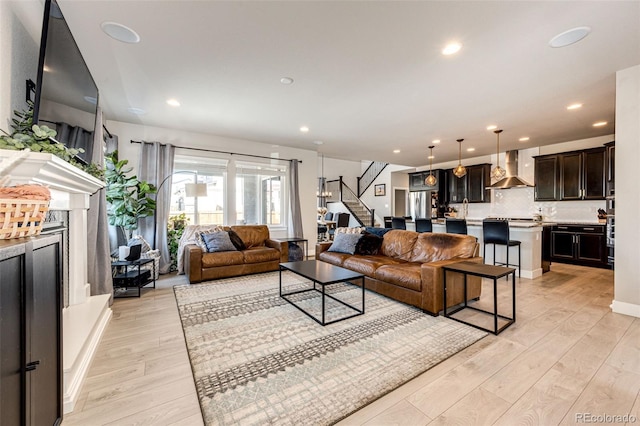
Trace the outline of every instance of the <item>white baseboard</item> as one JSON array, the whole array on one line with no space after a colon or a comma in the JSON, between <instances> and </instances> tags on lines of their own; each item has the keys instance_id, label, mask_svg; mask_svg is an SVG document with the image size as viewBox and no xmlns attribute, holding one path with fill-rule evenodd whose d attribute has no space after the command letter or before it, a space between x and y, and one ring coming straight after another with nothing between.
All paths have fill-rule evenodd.
<instances>
[{"instance_id":1,"label":"white baseboard","mask_svg":"<svg viewBox=\"0 0 640 426\"><path fill-rule=\"evenodd\" d=\"M543 271L541 267L537 269L531 270L521 270L521 276L522 278L533 279L542 276ZM516 268L516 275L517 273L517 265Z\"/></svg>"},{"instance_id":2,"label":"white baseboard","mask_svg":"<svg viewBox=\"0 0 640 426\"><path fill-rule=\"evenodd\" d=\"M613 312L626 315L640 318L640 305L617 301L615 299L610 306Z\"/></svg>"},{"instance_id":3,"label":"white baseboard","mask_svg":"<svg viewBox=\"0 0 640 426\"><path fill-rule=\"evenodd\" d=\"M64 414L72 412L80 392L81 387L104 331L112 315L112 311L109 306L110 294L88 297L86 302L82 304L69 306L63 310L63 381L64 385L63 410Z\"/></svg>"}]
</instances>

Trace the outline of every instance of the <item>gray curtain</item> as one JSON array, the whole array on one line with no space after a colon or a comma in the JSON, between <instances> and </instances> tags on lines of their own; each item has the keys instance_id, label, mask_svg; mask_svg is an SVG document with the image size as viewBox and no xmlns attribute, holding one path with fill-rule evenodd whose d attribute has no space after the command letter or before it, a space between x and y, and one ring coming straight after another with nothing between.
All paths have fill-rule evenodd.
<instances>
[{"instance_id":1,"label":"gray curtain","mask_svg":"<svg viewBox=\"0 0 640 426\"><path fill-rule=\"evenodd\" d=\"M172 175L174 163L175 147L169 144L162 144L158 142L142 142L139 169L139 178L155 185L159 190L156 196L156 213L154 217L140 218L138 231L154 248L160 250L160 273L169 273L171 263L168 243L167 226L170 208Z\"/></svg>"},{"instance_id":2,"label":"gray curtain","mask_svg":"<svg viewBox=\"0 0 640 426\"><path fill-rule=\"evenodd\" d=\"M113 289L107 213L106 190L102 188L90 196L90 207L87 214L87 244L88 280L90 284L91 295L108 294L113 295ZM102 121L102 110L98 108L96 120L96 130L94 134L91 162L104 166L104 161Z\"/></svg>"},{"instance_id":3,"label":"gray curtain","mask_svg":"<svg viewBox=\"0 0 640 426\"><path fill-rule=\"evenodd\" d=\"M68 148L83 149L85 153L79 153L78 156L79 157L88 163L95 162L93 153L95 152L97 157L103 157L102 126L99 127L96 120L96 132L90 132L80 127L72 126L66 123L57 123L57 139L65 144ZM94 147L97 139L100 143L99 147ZM100 152L96 152L98 149Z\"/></svg>"},{"instance_id":4,"label":"gray curtain","mask_svg":"<svg viewBox=\"0 0 640 426\"><path fill-rule=\"evenodd\" d=\"M298 169L299 161L295 159L290 161L289 174L290 189L289 194L292 217L293 237L296 238L303 238L303 231L301 210L299 192L299 171Z\"/></svg>"}]
</instances>

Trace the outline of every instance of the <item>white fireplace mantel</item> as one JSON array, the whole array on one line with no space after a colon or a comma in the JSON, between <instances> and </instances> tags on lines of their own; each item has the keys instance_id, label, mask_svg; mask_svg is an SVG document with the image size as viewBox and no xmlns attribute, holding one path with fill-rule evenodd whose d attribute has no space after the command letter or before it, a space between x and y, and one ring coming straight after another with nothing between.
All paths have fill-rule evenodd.
<instances>
[{"instance_id":1,"label":"white fireplace mantel","mask_svg":"<svg viewBox=\"0 0 640 426\"><path fill-rule=\"evenodd\" d=\"M105 186L105 183L52 154L35 152L31 152L3 172L11 177L11 185L28 184L41 184L47 186L51 192L50 210L69 210L68 237L68 271L69 305L62 311L63 330L64 413L72 411L78 396L79 391L103 332L111 316L109 305L111 294L91 296L88 280L87 241L87 214L90 204L90 196ZM0 150L0 161L13 157L17 151Z\"/></svg>"}]
</instances>

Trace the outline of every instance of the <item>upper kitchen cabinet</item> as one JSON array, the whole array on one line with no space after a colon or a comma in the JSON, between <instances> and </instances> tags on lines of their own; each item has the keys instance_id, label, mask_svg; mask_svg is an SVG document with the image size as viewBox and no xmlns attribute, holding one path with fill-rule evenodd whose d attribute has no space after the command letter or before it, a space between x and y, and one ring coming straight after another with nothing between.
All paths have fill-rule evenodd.
<instances>
[{"instance_id":1,"label":"upper kitchen cabinet","mask_svg":"<svg viewBox=\"0 0 640 426\"><path fill-rule=\"evenodd\" d=\"M605 191L606 151L604 147L535 157L535 201L590 200L604 199Z\"/></svg>"},{"instance_id":2,"label":"upper kitchen cabinet","mask_svg":"<svg viewBox=\"0 0 640 426\"><path fill-rule=\"evenodd\" d=\"M606 149L607 167L606 173L607 179L607 188L606 192L607 196L611 196L615 194L615 141L613 141L605 144Z\"/></svg>"},{"instance_id":3,"label":"upper kitchen cabinet","mask_svg":"<svg viewBox=\"0 0 640 426\"><path fill-rule=\"evenodd\" d=\"M490 176L491 164L480 164L466 167L467 171L466 175L460 178L455 176L452 169L447 170L448 192L446 200L450 203L461 203L466 198L471 203L491 202L491 191L485 188L490 185Z\"/></svg>"},{"instance_id":4,"label":"upper kitchen cabinet","mask_svg":"<svg viewBox=\"0 0 640 426\"><path fill-rule=\"evenodd\" d=\"M444 179L444 174L442 170L437 169L432 171L433 175L438 179L436 185L430 186L425 184L425 180L429 175L429 171L417 172L413 173L409 173L409 187L410 191L439 191L441 188L440 182Z\"/></svg>"}]
</instances>

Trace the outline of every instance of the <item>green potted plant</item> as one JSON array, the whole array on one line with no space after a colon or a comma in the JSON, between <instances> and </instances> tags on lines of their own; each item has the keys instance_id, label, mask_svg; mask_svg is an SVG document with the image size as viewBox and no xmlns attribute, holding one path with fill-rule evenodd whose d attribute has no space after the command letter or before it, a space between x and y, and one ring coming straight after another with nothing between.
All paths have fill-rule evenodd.
<instances>
[{"instance_id":1,"label":"green potted plant","mask_svg":"<svg viewBox=\"0 0 640 426\"><path fill-rule=\"evenodd\" d=\"M4 134L0 135L0 149L13 150L23 150L28 148L34 152L40 152L53 154L93 176L99 179L103 180L103 168L93 163L88 165L84 165L75 159L76 155L85 150L69 148L53 139L57 134L57 132L45 125L40 126L33 123L33 102L29 101L27 109L22 111L14 110L14 115L18 118L13 118L11 126L12 132L8 133L0 129Z\"/></svg>"},{"instance_id":2,"label":"green potted plant","mask_svg":"<svg viewBox=\"0 0 640 426\"><path fill-rule=\"evenodd\" d=\"M177 259L179 243L185 228L188 223L188 219L185 213L169 217L167 229L168 231L168 243L171 262L170 271L174 271L177 270Z\"/></svg>"},{"instance_id":3,"label":"green potted plant","mask_svg":"<svg viewBox=\"0 0 640 426\"><path fill-rule=\"evenodd\" d=\"M131 237L133 232L138 226L138 219L155 215L156 201L149 196L157 192L155 186L145 181L139 180L136 175L131 176L127 175L132 171L132 167L127 167L128 160L118 158L118 150L104 157L106 161L105 177L106 183L106 199L109 204L108 216L109 224L122 228L128 241Z\"/></svg>"}]
</instances>

